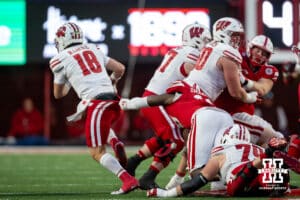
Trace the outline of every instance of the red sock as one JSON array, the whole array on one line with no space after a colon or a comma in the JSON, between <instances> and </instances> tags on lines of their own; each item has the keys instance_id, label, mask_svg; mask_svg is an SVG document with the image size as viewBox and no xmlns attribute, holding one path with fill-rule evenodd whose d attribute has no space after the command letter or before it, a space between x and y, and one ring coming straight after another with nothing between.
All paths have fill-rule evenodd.
<instances>
[{"instance_id":1,"label":"red sock","mask_svg":"<svg viewBox=\"0 0 300 200\"><path fill-rule=\"evenodd\" d=\"M120 172L119 179L123 182L125 182L132 178L132 177L127 171L123 170Z\"/></svg>"},{"instance_id":2,"label":"red sock","mask_svg":"<svg viewBox=\"0 0 300 200\"><path fill-rule=\"evenodd\" d=\"M152 165L150 167L151 170L157 173L161 172L160 171L159 169Z\"/></svg>"},{"instance_id":3,"label":"red sock","mask_svg":"<svg viewBox=\"0 0 300 200\"><path fill-rule=\"evenodd\" d=\"M186 175L186 172L179 172L177 169L176 173L178 176L183 177Z\"/></svg>"}]
</instances>

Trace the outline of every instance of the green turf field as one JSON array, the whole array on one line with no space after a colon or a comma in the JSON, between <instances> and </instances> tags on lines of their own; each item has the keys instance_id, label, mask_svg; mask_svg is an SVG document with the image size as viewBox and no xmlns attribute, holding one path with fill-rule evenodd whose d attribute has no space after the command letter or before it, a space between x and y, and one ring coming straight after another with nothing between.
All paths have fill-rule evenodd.
<instances>
[{"instance_id":1,"label":"green turf field","mask_svg":"<svg viewBox=\"0 0 300 200\"><path fill-rule=\"evenodd\" d=\"M145 191L140 190L136 190L128 194L119 196L115 196L109 195L111 191L119 189L121 182L113 175L91 159L88 153L69 154L61 153L56 154L52 153L37 154L33 153L30 154L0 153L0 199L53 199L57 200L62 199L114 199L148 199ZM178 159L177 157L172 164L159 175L157 182L160 186L164 186L173 174L177 165ZM150 160L146 160L137 170L137 177L140 177L147 168ZM292 184L300 186L300 177L293 174L292 179ZM210 199L214 199L211 197L183 197L175 199L189 199L193 198Z\"/></svg>"}]
</instances>

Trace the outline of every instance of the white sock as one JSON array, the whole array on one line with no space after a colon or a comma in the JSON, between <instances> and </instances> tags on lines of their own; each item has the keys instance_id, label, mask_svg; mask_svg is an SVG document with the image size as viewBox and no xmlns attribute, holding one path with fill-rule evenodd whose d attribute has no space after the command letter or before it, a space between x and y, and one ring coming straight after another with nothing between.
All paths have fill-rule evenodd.
<instances>
[{"instance_id":1,"label":"white sock","mask_svg":"<svg viewBox=\"0 0 300 200\"><path fill-rule=\"evenodd\" d=\"M123 170L122 166L119 163L116 159L116 158L111 155L112 154L106 153L100 158L100 160L99 161L101 165L102 165L114 174L116 175Z\"/></svg>"},{"instance_id":2,"label":"white sock","mask_svg":"<svg viewBox=\"0 0 300 200\"><path fill-rule=\"evenodd\" d=\"M167 190L166 198L167 197L174 197L178 196L176 187L173 188L169 190Z\"/></svg>"},{"instance_id":3,"label":"white sock","mask_svg":"<svg viewBox=\"0 0 300 200\"><path fill-rule=\"evenodd\" d=\"M111 139L116 138L117 138L117 137L113 129L110 129L109 134L107 140L107 144L109 144Z\"/></svg>"}]
</instances>

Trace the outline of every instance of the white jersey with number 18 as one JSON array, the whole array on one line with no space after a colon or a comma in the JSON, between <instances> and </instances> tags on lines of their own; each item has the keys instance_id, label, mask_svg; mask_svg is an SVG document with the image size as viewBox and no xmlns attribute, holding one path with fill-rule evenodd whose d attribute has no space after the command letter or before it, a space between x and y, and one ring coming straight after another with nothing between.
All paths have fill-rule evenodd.
<instances>
[{"instance_id":1,"label":"white jersey with number 18","mask_svg":"<svg viewBox=\"0 0 300 200\"><path fill-rule=\"evenodd\" d=\"M97 95L101 93L114 93L114 89L111 81L108 75L105 67L108 62L110 58L104 55L101 51L96 45L92 44L83 44L71 47L61 52L50 60L50 66L54 74L54 83L59 84L64 84L69 82L72 86L76 92L79 98L84 99L91 99Z\"/></svg>"}]
</instances>

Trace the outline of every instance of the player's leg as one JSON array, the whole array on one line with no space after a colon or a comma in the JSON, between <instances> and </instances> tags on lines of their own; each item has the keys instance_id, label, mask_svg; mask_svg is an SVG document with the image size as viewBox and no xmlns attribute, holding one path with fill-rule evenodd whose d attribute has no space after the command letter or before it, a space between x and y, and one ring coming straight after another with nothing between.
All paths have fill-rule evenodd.
<instances>
[{"instance_id":1,"label":"player's leg","mask_svg":"<svg viewBox=\"0 0 300 200\"><path fill-rule=\"evenodd\" d=\"M245 190L246 186L250 185L257 176L258 175L257 170L258 169L254 166L253 162L248 162L248 163L240 165L232 171L232 174L235 178L229 181L227 181L227 193L231 196L241 196L245 195L246 191Z\"/></svg>"},{"instance_id":2,"label":"player's leg","mask_svg":"<svg viewBox=\"0 0 300 200\"><path fill-rule=\"evenodd\" d=\"M171 162L176 155L176 154L182 150L184 143L181 141L174 142L170 143L169 141L166 141L166 145L156 152L155 152L153 160L148 170L143 175L139 180L141 190L142 189L150 189L159 186L155 183L155 179L160 172L161 171L170 164L170 160Z\"/></svg>"},{"instance_id":3,"label":"player's leg","mask_svg":"<svg viewBox=\"0 0 300 200\"><path fill-rule=\"evenodd\" d=\"M233 115L233 118L235 122L243 125L246 126L249 131L251 135L251 143L257 144L266 147L269 140L273 137L284 138L283 134L273 129L272 125L271 124L260 117L255 115L251 115L247 113L237 113Z\"/></svg>"},{"instance_id":4,"label":"player's leg","mask_svg":"<svg viewBox=\"0 0 300 200\"><path fill-rule=\"evenodd\" d=\"M226 112L218 108L212 107L205 107L200 109L195 112L192 118L192 124L191 131L187 143L187 148L188 168L191 174L193 170L202 168L206 163L209 159L211 150L215 144L218 132L223 129L233 125L233 121L231 116Z\"/></svg>"},{"instance_id":5,"label":"player's leg","mask_svg":"<svg viewBox=\"0 0 300 200\"><path fill-rule=\"evenodd\" d=\"M144 143L143 147L139 149L137 153L133 156L129 158L127 164L126 169L131 175L135 175L135 171L139 164L144 160L151 156L162 147L166 144L165 137L169 140L173 137L171 137L173 131L175 135L179 135L176 137L181 137L179 129L177 127L167 114L165 110L160 106L161 107L157 107L145 108L141 109L142 114L147 118L151 125L153 129L156 136L153 137L149 139Z\"/></svg>"},{"instance_id":6,"label":"player's leg","mask_svg":"<svg viewBox=\"0 0 300 200\"><path fill-rule=\"evenodd\" d=\"M113 129L110 129L107 141L108 144L110 144L113 150L115 155L119 162L122 166L123 167L125 167L127 163L127 156L125 150L124 143L121 141L119 139L116 135Z\"/></svg>"},{"instance_id":7,"label":"player's leg","mask_svg":"<svg viewBox=\"0 0 300 200\"><path fill-rule=\"evenodd\" d=\"M86 123L85 128L87 143L91 155L94 160L110 171L114 174L121 180L123 184L119 191L118 191L113 194L119 194L126 193L138 187L138 181L127 172L120 164L117 159L110 154L106 152L105 147L112 121L118 116L119 109L118 104L107 101L95 101L92 106L88 107L87 112Z\"/></svg>"},{"instance_id":8,"label":"player's leg","mask_svg":"<svg viewBox=\"0 0 300 200\"><path fill-rule=\"evenodd\" d=\"M187 148L185 147L182 152L181 158L178 166L175 173L165 187L166 189L170 189L176 187L178 185L179 185L184 182L184 178L186 174L187 162Z\"/></svg>"}]
</instances>

